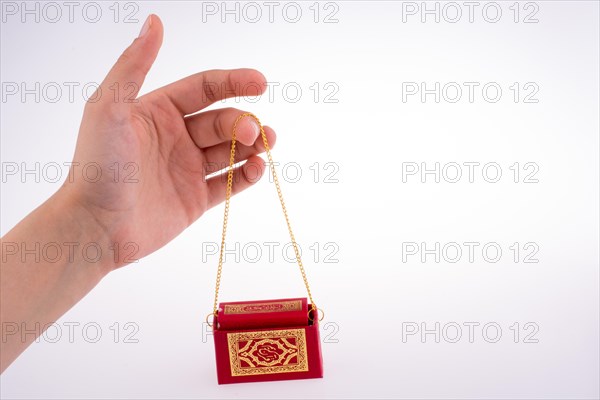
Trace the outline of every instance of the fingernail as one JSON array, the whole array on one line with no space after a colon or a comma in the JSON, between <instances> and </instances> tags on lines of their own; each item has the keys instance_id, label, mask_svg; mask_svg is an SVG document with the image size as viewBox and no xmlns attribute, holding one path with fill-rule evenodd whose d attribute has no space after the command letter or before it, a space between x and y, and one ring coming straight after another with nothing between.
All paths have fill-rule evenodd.
<instances>
[{"instance_id":1,"label":"fingernail","mask_svg":"<svg viewBox=\"0 0 600 400\"><path fill-rule=\"evenodd\" d=\"M149 15L146 20L138 36L140 38L144 36L149 30L151 26L151 15Z\"/></svg>"},{"instance_id":2,"label":"fingernail","mask_svg":"<svg viewBox=\"0 0 600 400\"><path fill-rule=\"evenodd\" d=\"M251 124L253 128L254 132L254 134L253 141L257 139L260 133L260 128L256 121L253 119L251 119Z\"/></svg>"}]
</instances>

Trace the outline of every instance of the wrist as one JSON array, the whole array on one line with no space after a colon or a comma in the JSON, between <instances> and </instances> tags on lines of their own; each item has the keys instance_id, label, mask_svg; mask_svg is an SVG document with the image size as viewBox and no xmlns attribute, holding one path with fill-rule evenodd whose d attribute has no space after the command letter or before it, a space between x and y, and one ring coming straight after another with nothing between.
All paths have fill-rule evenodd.
<instances>
[{"instance_id":1,"label":"wrist","mask_svg":"<svg viewBox=\"0 0 600 400\"><path fill-rule=\"evenodd\" d=\"M110 233L98 218L78 200L77 196L63 187L45 202L43 206L50 224L55 229L54 234L57 239L53 242L58 244L63 255L64 260L75 268L80 268L89 273L93 277L99 280L116 268L114 244L111 239Z\"/></svg>"}]
</instances>

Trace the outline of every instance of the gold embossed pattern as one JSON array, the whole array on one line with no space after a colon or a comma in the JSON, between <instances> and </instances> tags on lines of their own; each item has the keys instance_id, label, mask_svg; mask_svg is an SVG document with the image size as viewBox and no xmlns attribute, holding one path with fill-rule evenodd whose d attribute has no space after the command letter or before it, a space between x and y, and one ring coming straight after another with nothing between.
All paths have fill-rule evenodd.
<instances>
[{"instance_id":1,"label":"gold embossed pattern","mask_svg":"<svg viewBox=\"0 0 600 400\"><path fill-rule=\"evenodd\" d=\"M249 314L258 313L277 312L302 311L302 300L293 300L291 301L260 303L242 304L228 304L224 306L224 314Z\"/></svg>"},{"instance_id":2,"label":"gold embossed pattern","mask_svg":"<svg viewBox=\"0 0 600 400\"><path fill-rule=\"evenodd\" d=\"M291 329L287 330L259 331L232 333L227 333L231 372L231 376L243 376L308 371L308 364L305 333L304 329Z\"/></svg>"}]
</instances>

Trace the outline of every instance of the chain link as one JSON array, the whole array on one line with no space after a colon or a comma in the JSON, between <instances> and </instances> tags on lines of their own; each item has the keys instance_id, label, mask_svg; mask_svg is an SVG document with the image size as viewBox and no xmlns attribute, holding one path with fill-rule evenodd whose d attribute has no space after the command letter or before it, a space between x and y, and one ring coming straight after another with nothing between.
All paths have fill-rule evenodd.
<instances>
[{"instance_id":1,"label":"chain link","mask_svg":"<svg viewBox=\"0 0 600 400\"><path fill-rule=\"evenodd\" d=\"M239 122L245 117L252 117L258 124L268 159L269 164L280 202L297 262L311 303L311 311L315 312L317 308L312 296L304 267L301 258L299 249L295 239L281 189L268 142L264 129L258 118L253 113L242 113L236 120L233 127L229 165L227 175L227 182L223 223L222 236L216 281L214 302L213 309L213 314L216 315L218 310L218 298L222 273L223 259L229 212L230 202L232 191L235 157L236 132Z\"/></svg>"}]
</instances>

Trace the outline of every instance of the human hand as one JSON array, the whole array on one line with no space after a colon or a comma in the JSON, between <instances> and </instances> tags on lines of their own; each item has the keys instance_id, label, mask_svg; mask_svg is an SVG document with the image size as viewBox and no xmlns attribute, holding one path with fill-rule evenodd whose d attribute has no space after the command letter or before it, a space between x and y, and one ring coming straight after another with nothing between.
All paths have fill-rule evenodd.
<instances>
[{"instance_id":1,"label":"human hand","mask_svg":"<svg viewBox=\"0 0 600 400\"><path fill-rule=\"evenodd\" d=\"M0 323L12 329L0 345L0 372L4 371L41 333L81 299L112 270L146 255L166 244L209 209L225 199L226 180L221 177L205 178L229 165L231 135L234 123L243 112L230 108L191 114L227 97L260 95L266 88L265 77L255 70L245 69L226 71L214 70L193 75L137 98L138 92L162 44L163 28L158 16L150 15L139 36L120 57L85 108L69 178L60 189L1 238L0 255ZM265 163L256 155L265 150L254 118L242 118L237 126L236 162L247 161L235 170L232 193L236 193L252 185L263 175ZM22 338L19 327L44 327ZM274 146L275 131L265 126L268 144ZM39 250L50 248L56 252L49 255L40 258Z\"/></svg>"},{"instance_id":2,"label":"human hand","mask_svg":"<svg viewBox=\"0 0 600 400\"><path fill-rule=\"evenodd\" d=\"M77 142L70 179L61 189L62 194L85 213L107 246L121 246L131 242L137 247L133 258L138 259L165 245L209 209L224 200L226 180L219 176L207 179L207 175L227 166L229 161L231 134L234 122L243 111L230 108L208 111L186 117L226 97L259 95L267 88L263 74L251 69L217 70L198 73L137 98L137 94L162 44L163 28L159 17L150 15L139 36L124 52L86 106ZM233 194L250 186L258 180L264 171L264 163L257 155L264 150L258 127L252 118L245 118L238 124L236 162L247 160L245 165L235 170ZM113 269L131 261L131 251L122 251L106 268ZM269 146L274 146L276 132L265 126Z\"/></svg>"}]
</instances>

